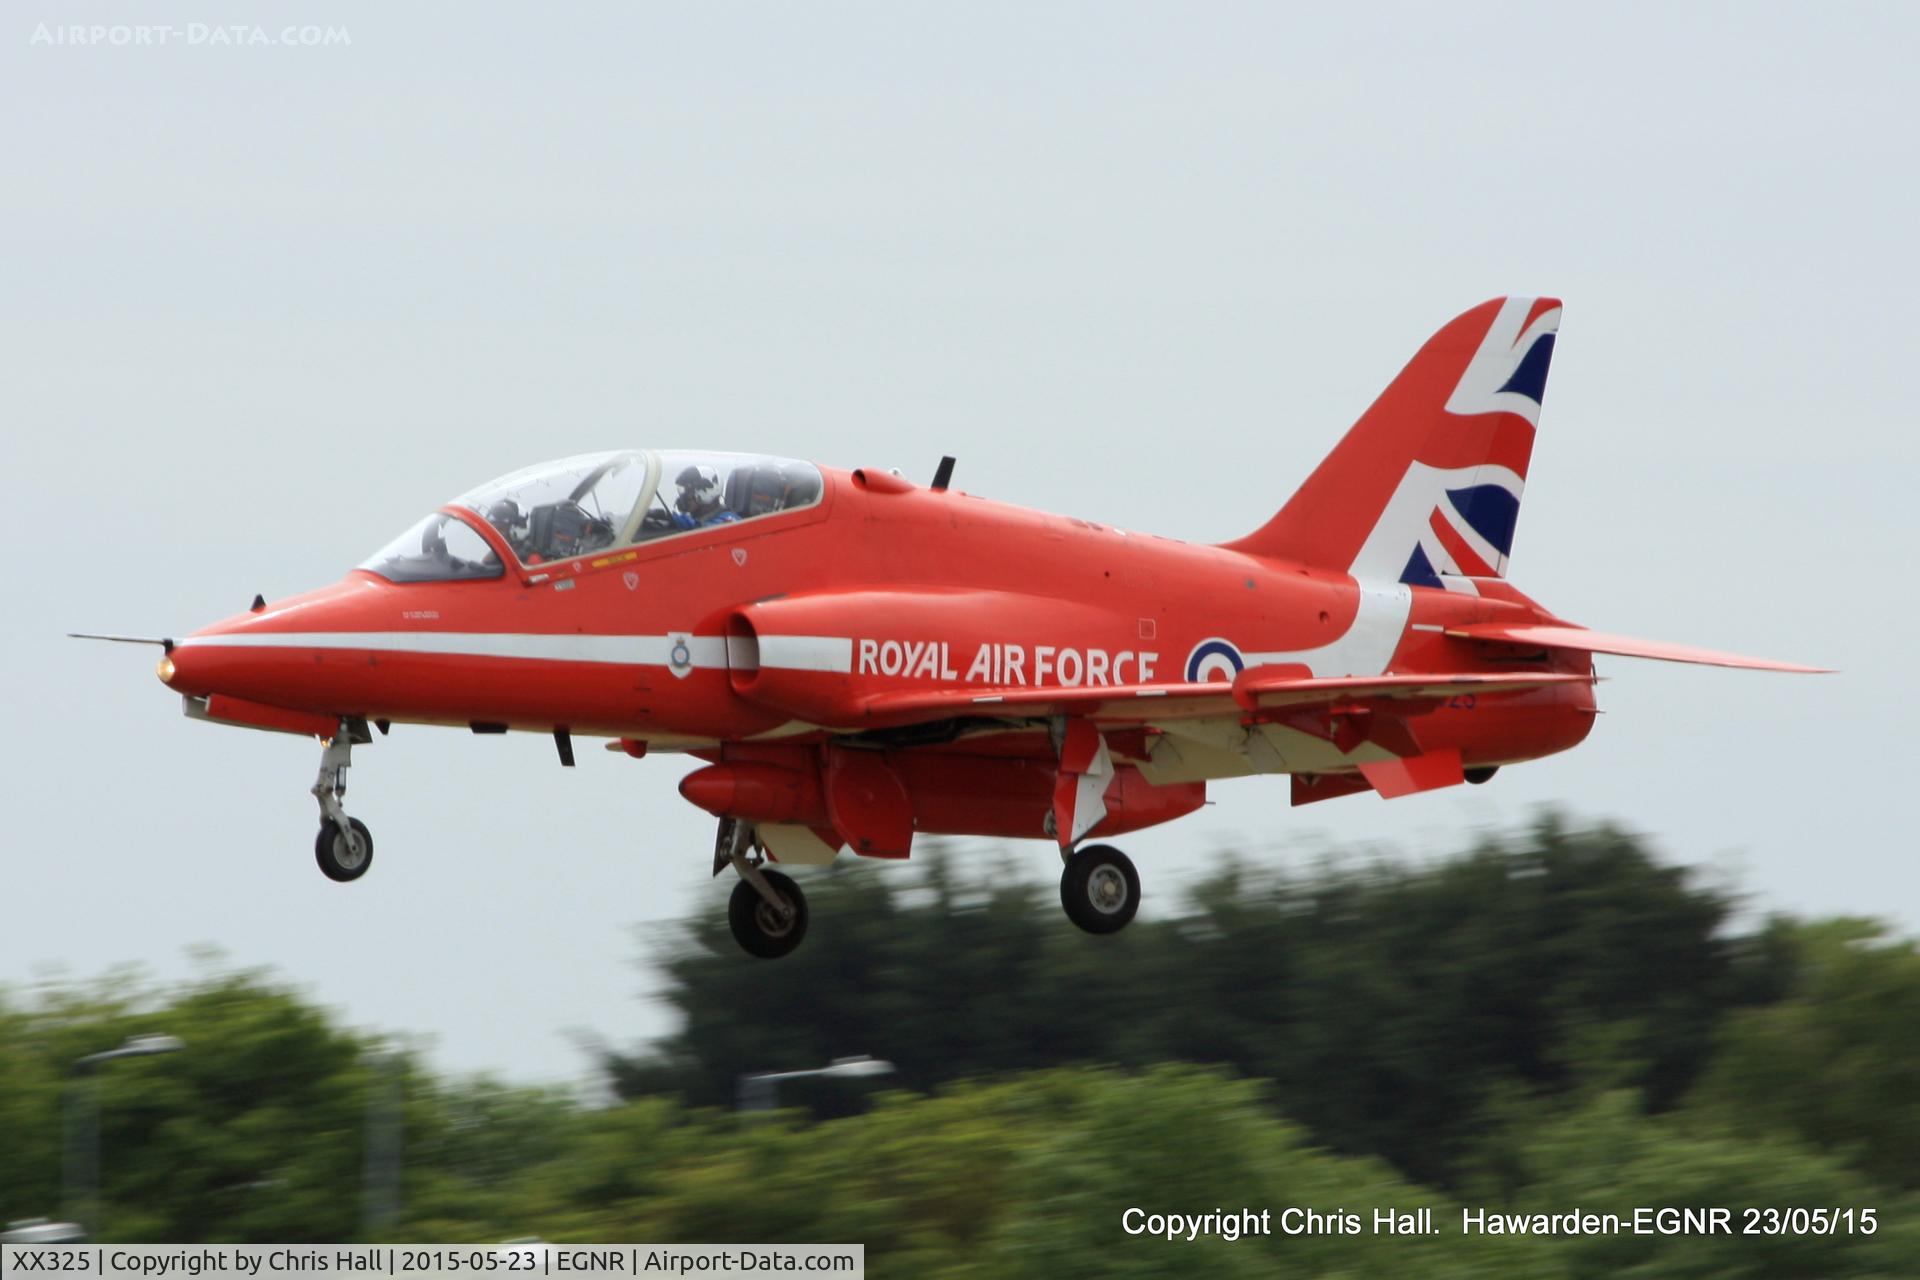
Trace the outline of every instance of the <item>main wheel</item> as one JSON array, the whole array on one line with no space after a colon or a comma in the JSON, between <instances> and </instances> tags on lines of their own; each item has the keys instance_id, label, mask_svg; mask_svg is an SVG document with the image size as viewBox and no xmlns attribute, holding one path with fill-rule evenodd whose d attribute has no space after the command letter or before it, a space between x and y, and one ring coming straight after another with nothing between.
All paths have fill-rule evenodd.
<instances>
[{"instance_id":1,"label":"main wheel","mask_svg":"<svg viewBox=\"0 0 1920 1280\"><path fill-rule=\"evenodd\" d=\"M1135 867L1127 856L1111 846L1093 845L1078 849L1067 861L1061 880L1061 898L1066 914L1081 929L1094 934L1116 933L1133 919L1140 900L1140 881Z\"/></svg>"},{"instance_id":2,"label":"main wheel","mask_svg":"<svg viewBox=\"0 0 1920 1280\"><path fill-rule=\"evenodd\" d=\"M364 875L370 866L373 855L373 843L368 827L357 818L349 818L350 831L344 833L332 819L322 819L315 847L316 861L322 873L335 882L350 882Z\"/></svg>"},{"instance_id":3,"label":"main wheel","mask_svg":"<svg viewBox=\"0 0 1920 1280\"><path fill-rule=\"evenodd\" d=\"M731 930L738 944L752 956L771 959L787 955L799 945L805 934L808 922L808 911L805 897L798 885L789 877L777 871L762 869L760 873L775 893L790 909L790 914L784 915L777 911L744 879L737 883L730 899L728 915Z\"/></svg>"}]
</instances>

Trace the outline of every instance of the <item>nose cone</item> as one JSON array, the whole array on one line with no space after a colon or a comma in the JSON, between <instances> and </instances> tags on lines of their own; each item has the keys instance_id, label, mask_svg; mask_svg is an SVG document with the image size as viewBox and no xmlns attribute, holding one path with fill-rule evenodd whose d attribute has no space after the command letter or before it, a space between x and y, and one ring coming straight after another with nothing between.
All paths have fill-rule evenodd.
<instances>
[{"instance_id":1,"label":"nose cone","mask_svg":"<svg viewBox=\"0 0 1920 1280\"><path fill-rule=\"evenodd\" d=\"M377 580L357 576L258 610L235 615L181 638L160 664L158 675L174 692L199 697L221 694L276 706L299 707L314 705L322 683L314 679L323 647L314 641L339 633L372 629L384 584Z\"/></svg>"}]
</instances>

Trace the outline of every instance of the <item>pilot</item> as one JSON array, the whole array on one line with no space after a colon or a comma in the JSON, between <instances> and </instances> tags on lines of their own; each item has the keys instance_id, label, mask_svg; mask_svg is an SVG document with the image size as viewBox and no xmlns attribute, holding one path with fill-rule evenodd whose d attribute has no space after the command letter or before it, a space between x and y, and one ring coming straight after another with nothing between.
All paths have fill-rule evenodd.
<instances>
[{"instance_id":1,"label":"pilot","mask_svg":"<svg viewBox=\"0 0 1920 1280\"><path fill-rule=\"evenodd\" d=\"M675 479L680 489L673 518L679 529L691 529L736 521L738 516L722 504L722 483L716 470L710 466L695 464L686 467Z\"/></svg>"},{"instance_id":2,"label":"pilot","mask_svg":"<svg viewBox=\"0 0 1920 1280\"><path fill-rule=\"evenodd\" d=\"M529 526L527 518L518 503L511 499L501 499L488 507L484 514L486 519L501 535L521 558L525 559L529 549L528 544Z\"/></svg>"}]
</instances>

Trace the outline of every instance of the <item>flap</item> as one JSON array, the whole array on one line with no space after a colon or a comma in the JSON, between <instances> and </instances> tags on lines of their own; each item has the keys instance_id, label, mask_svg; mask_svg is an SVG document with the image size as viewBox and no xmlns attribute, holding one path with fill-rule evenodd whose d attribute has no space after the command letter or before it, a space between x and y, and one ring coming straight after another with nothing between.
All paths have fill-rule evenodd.
<instances>
[{"instance_id":1,"label":"flap","mask_svg":"<svg viewBox=\"0 0 1920 1280\"><path fill-rule=\"evenodd\" d=\"M1413 757L1375 762L1361 762L1357 767L1362 776L1383 798L1392 799L1420 792L1452 786L1465 782L1461 754L1457 749L1449 748Z\"/></svg>"}]
</instances>

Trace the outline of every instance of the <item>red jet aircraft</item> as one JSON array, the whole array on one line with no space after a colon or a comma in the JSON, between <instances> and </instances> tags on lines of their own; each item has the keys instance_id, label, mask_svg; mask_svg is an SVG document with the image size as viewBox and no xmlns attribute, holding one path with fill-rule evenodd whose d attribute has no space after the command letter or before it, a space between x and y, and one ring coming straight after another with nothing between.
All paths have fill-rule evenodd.
<instances>
[{"instance_id":1,"label":"red jet aircraft","mask_svg":"<svg viewBox=\"0 0 1920 1280\"><path fill-rule=\"evenodd\" d=\"M1387 798L1490 779L1499 768L1576 746L1594 723L1593 653L1788 671L1810 668L1594 632L1559 619L1505 580L1561 307L1554 299L1504 298L1472 308L1427 343L1276 516L1243 539L1208 547L1018 508L949 489L951 458L926 488L881 469L843 471L767 456L625 449L537 466L479 487L428 516L337 584L229 618L166 646L158 673L195 719L320 737L318 864L336 882L364 875L374 851L367 827L341 806L352 748L396 722L552 734L564 766L576 735L603 737L624 754L683 753L707 762L680 783L683 796L720 819L713 870L735 869L731 929L750 954L783 956L802 940L809 916L800 886L766 863L824 865L844 847L869 857L906 858L920 832L1053 839L1062 853L1062 906L1081 929L1110 934L1134 917L1141 888L1131 860L1099 839L1169 821L1200 808L1211 780L1288 773L1294 805L1370 791Z\"/></svg>"}]
</instances>

